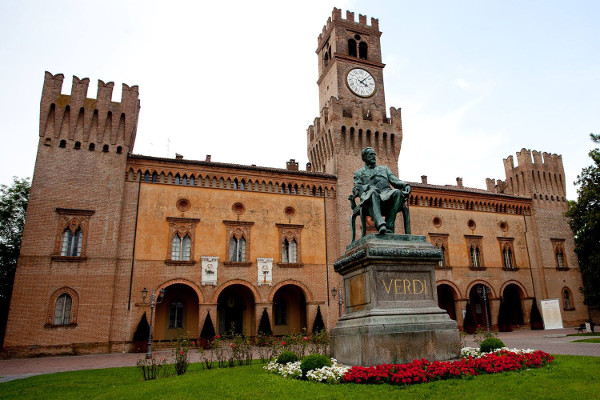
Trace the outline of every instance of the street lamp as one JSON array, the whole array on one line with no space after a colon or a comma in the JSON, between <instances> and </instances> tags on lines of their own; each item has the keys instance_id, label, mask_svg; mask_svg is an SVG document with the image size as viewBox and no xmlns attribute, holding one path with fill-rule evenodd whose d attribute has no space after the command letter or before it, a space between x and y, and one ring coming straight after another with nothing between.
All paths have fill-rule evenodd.
<instances>
[{"instance_id":1,"label":"street lamp","mask_svg":"<svg viewBox=\"0 0 600 400\"><path fill-rule=\"evenodd\" d=\"M331 291L332 297L335 301L339 293L338 301L339 307L339 316L343 315L342 314L342 306L343 304L342 291L337 289L335 286Z\"/></svg>"},{"instance_id":2,"label":"street lamp","mask_svg":"<svg viewBox=\"0 0 600 400\"><path fill-rule=\"evenodd\" d=\"M155 296L155 290L153 289L150 299L150 303L147 303L146 300L148 294L148 290L144 287L142 291L142 297L143 303L147 305L149 304L151 308L150 319L150 324L148 343L148 347L146 355L146 359L152 359L152 345L153 323L153 318L155 306L163 301L165 293L165 289L163 287L159 292L157 299Z\"/></svg>"},{"instance_id":3,"label":"street lamp","mask_svg":"<svg viewBox=\"0 0 600 400\"><path fill-rule=\"evenodd\" d=\"M477 288L477 292L479 296L483 299L484 305L485 314L487 331L488 335L490 332L490 324L488 310L488 302L487 304L488 297L491 293L491 289L487 286L485 285L479 285Z\"/></svg>"}]
</instances>

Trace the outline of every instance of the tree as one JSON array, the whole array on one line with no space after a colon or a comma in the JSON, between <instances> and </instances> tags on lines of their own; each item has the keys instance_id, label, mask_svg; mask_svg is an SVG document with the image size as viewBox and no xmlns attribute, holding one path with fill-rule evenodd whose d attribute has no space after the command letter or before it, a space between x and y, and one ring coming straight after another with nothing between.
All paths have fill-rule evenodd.
<instances>
[{"instance_id":1,"label":"tree","mask_svg":"<svg viewBox=\"0 0 600 400\"><path fill-rule=\"evenodd\" d=\"M268 314L266 308L263 311L260 321L258 330L260 335L272 336L273 332L272 331L270 322Z\"/></svg>"},{"instance_id":2,"label":"tree","mask_svg":"<svg viewBox=\"0 0 600 400\"><path fill-rule=\"evenodd\" d=\"M31 186L28 178L22 179L14 177L12 186L0 185L0 343L3 342L13 285L17 261L20 251L22 231L24 226L29 195Z\"/></svg>"},{"instance_id":3,"label":"tree","mask_svg":"<svg viewBox=\"0 0 600 400\"><path fill-rule=\"evenodd\" d=\"M585 304L592 307L600 307L600 252L597 247L600 242L600 148L594 148L588 154L593 159L593 164L583 169L575 182L578 186L578 201L569 203L569 209L566 215L570 218L570 224L575 240L575 251L578 256L583 282L583 292ZM600 144L600 135L590 134L591 138L594 143Z\"/></svg>"}]
</instances>

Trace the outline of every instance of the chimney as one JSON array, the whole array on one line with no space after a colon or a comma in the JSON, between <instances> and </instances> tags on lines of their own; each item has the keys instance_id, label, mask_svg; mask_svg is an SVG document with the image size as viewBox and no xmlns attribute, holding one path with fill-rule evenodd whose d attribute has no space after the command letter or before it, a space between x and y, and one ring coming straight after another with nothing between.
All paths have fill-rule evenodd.
<instances>
[{"instance_id":1,"label":"chimney","mask_svg":"<svg viewBox=\"0 0 600 400\"><path fill-rule=\"evenodd\" d=\"M428 183L427 181L427 177L426 175L422 175L421 178L421 182L422 184L426 184Z\"/></svg>"},{"instance_id":2,"label":"chimney","mask_svg":"<svg viewBox=\"0 0 600 400\"><path fill-rule=\"evenodd\" d=\"M296 159L290 159L287 163L286 161L286 166L287 170L293 171L297 171L299 170L298 163L294 160Z\"/></svg>"},{"instance_id":3,"label":"chimney","mask_svg":"<svg viewBox=\"0 0 600 400\"><path fill-rule=\"evenodd\" d=\"M461 177L457 177L456 179L457 185L459 188L463 188L463 178Z\"/></svg>"},{"instance_id":4,"label":"chimney","mask_svg":"<svg viewBox=\"0 0 600 400\"><path fill-rule=\"evenodd\" d=\"M176 157L174 157L178 160L182 160L183 159L183 155L182 155L178 153L175 154Z\"/></svg>"},{"instance_id":5,"label":"chimney","mask_svg":"<svg viewBox=\"0 0 600 400\"><path fill-rule=\"evenodd\" d=\"M211 155L206 155L205 161L207 162L211 162Z\"/></svg>"},{"instance_id":6,"label":"chimney","mask_svg":"<svg viewBox=\"0 0 600 400\"><path fill-rule=\"evenodd\" d=\"M306 170L307 172L311 172L312 170L312 165L309 161L306 165Z\"/></svg>"}]
</instances>

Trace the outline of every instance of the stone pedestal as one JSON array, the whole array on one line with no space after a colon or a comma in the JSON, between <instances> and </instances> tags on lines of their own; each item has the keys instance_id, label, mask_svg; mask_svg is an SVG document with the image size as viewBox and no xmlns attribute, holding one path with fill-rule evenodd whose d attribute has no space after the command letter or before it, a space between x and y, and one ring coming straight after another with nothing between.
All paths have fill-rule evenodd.
<instances>
[{"instance_id":1,"label":"stone pedestal","mask_svg":"<svg viewBox=\"0 0 600 400\"><path fill-rule=\"evenodd\" d=\"M427 242L425 236L390 234L370 234L348 246L346 252L334 265L335 271L342 275L344 283L344 314L331 331L331 349L333 357L343 364L367 366L385 363L403 363L422 358L430 360L446 360L460 357L460 340L456 322L450 319L446 312L438 307L435 274L435 267L441 259L441 250Z\"/></svg>"}]
</instances>

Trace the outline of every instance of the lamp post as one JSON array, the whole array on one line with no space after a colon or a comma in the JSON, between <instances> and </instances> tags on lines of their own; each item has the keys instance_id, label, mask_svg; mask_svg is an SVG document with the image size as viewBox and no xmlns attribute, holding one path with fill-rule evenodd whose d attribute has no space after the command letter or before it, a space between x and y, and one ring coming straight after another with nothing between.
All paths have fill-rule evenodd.
<instances>
[{"instance_id":1,"label":"lamp post","mask_svg":"<svg viewBox=\"0 0 600 400\"><path fill-rule=\"evenodd\" d=\"M342 314L342 308L343 302L342 291L337 289L335 286L331 291L332 297L335 301L337 296L337 298L339 306L339 316L343 315ZM338 296L339 294L339 298Z\"/></svg>"},{"instance_id":2,"label":"lamp post","mask_svg":"<svg viewBox=\"0 0 600 400\"><path fill-rule=\"evenodd\" d=\"M152 347L153 325L153 318L155 306L163 301L165 293L165 289L163 287L159 292L158 298L155 295L155 290L153 290L150 299L150 303L146 302L148 291L145 287L142 291L142 297L143 303L147 305L149 304L151 309L150 318L150 325L148 341L148 347L146 355L146 359L152 359Z\"/></svg>"},{"instance_id":3,"label":"lamp post","mask_svg":"<svg viewBox=\"0 0 600 400\"><path fill-rule=\"evenodd\" d=\"M487 331L488 335L490 332L490 325L488 309L488 302L487 304L488 297L491 293L491 289L488 286L484 285L479 285L477 288L477 292L479 296L483 299L484 305L485 314Z\"/></svg>"}]
</instances>

